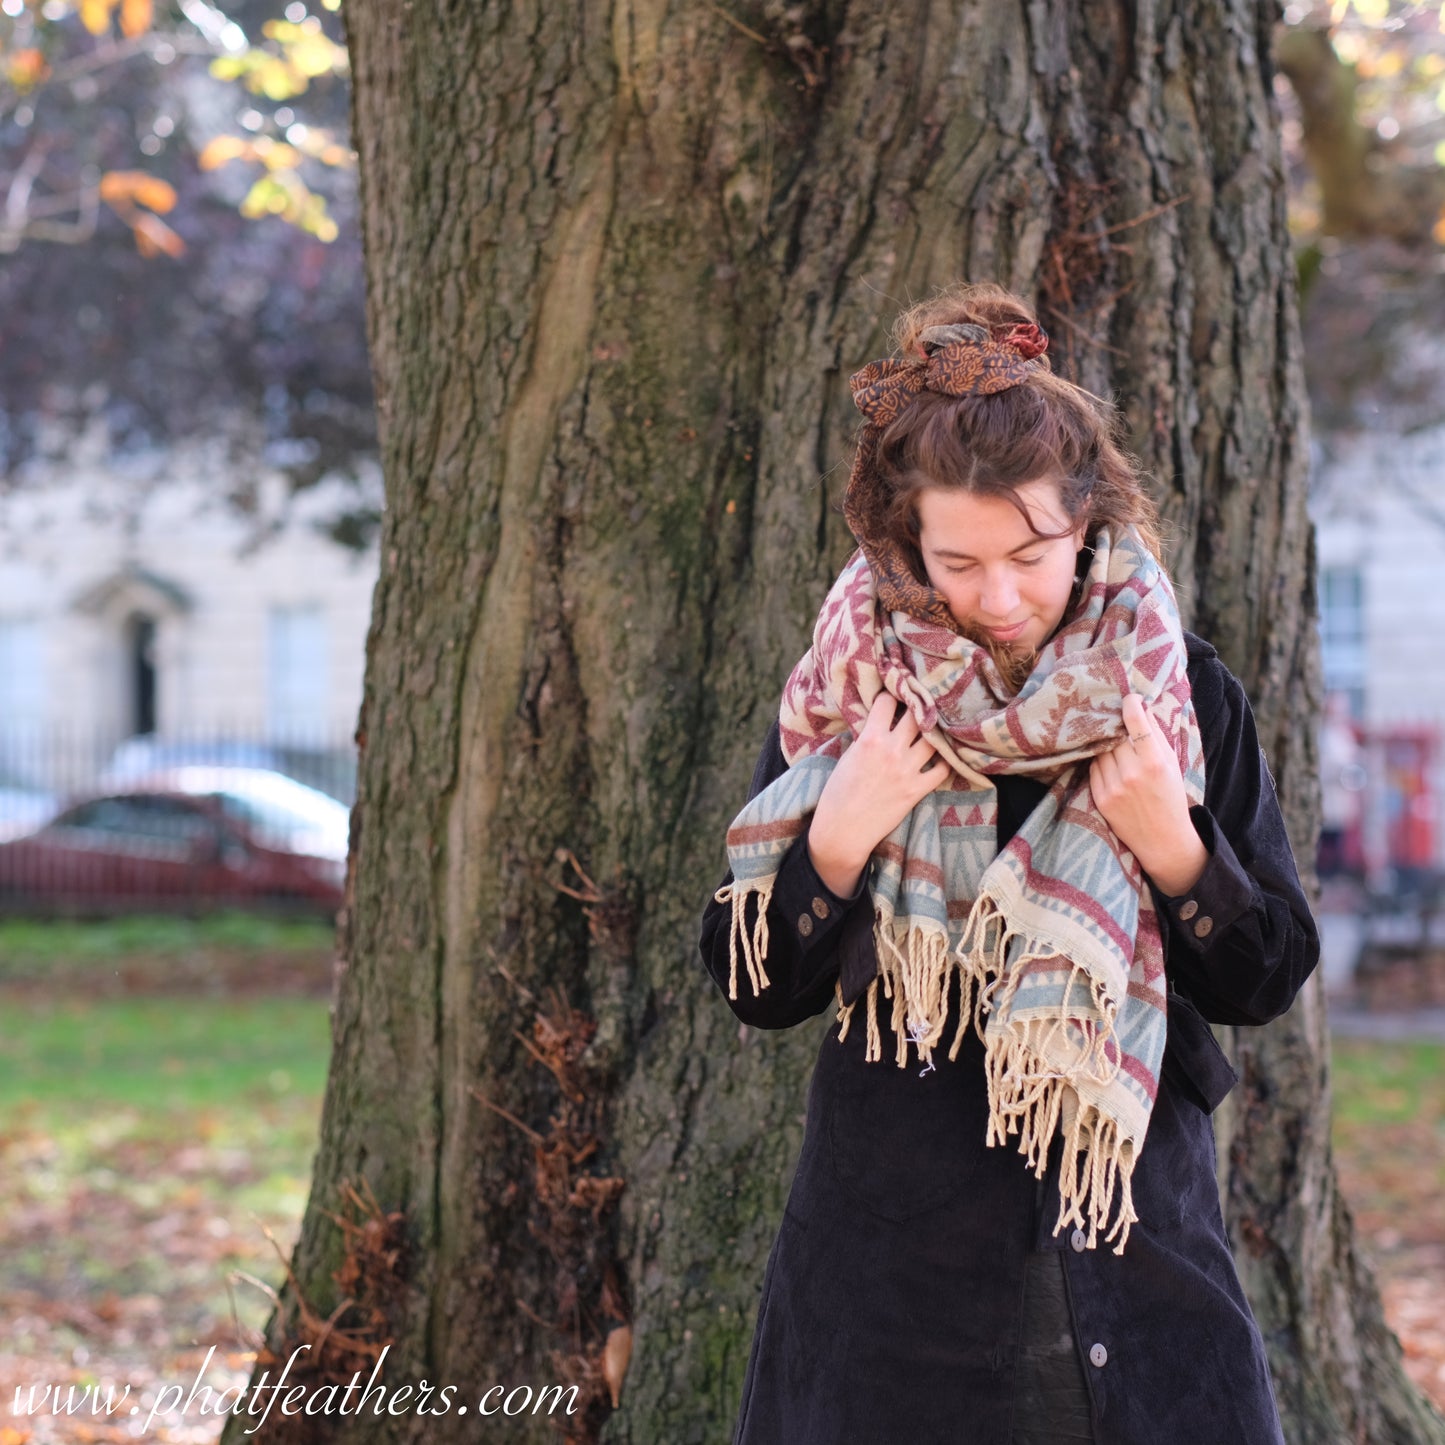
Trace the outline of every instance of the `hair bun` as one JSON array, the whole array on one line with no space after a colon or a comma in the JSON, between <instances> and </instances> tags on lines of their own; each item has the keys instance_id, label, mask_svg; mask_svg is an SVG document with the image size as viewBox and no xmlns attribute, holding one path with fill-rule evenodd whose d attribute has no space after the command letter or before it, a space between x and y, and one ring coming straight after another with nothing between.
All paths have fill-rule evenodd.
<instances>
[{"instance_id":1,"label":"hair bun","mask_svg":"<svg viewBox=\"0 0 1445 1445\"><path fill-rule=\"evenodd\" d=\"M992 339L989 332L985 327L971 322L927 326L918 335L918 346L925 356L930 356L948 345L960 342L983 343Z\"/></svg>"},{"instance_id":2,"label":"hair bun","mask_svg":"<svg viewBox=\"0 0 1445 1445\"><path fill-rule=\"evenodd\" d=\"M1049 339L1039 326L1031 323L1016 323L1010 326L999 326L994 329L993 339L1013 347L1026 359L1035 359L1043 355L1048 349Z\"/></svg>"}]
</instances>

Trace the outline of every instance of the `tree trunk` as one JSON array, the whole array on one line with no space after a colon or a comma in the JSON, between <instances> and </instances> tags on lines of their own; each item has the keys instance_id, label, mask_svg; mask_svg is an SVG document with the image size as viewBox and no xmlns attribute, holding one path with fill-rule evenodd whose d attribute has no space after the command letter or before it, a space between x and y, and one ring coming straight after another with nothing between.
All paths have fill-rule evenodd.
<instances>
[{"instance_id":1,"label":"tree trunk","mask_svg":"<svg viewBox=\"0 0 1445 1445\"><path fill-rule=\"evenodd\" d=\"M968 0L949 6L661 3L532 7L481 0L348 0L368 263L370 334L388 493L361 729L363 751L331 1075L310 1205L269 1352L343 1381L387 1344L386 1386L453 1384L452 1396L403 1400L395 1417L331 1413L320 1439L474 1441L481 1401L513 1412L508 1439L554 1440L555 1428L520 1391L575 1379L593 1404L573 1417L573 1438L649 1444L724 1441L737 1405L762 1271L799 1143L807 1072L826 1019L778 1037L740 1029L695 959L697 921L782 683L851 544L836 508L856 426L846 377L882 351L898 304L957 277L992 278L1039 298L1063 369L1121 400L1176 537L1173 562L1187 613L1249 686L1302 858L1316 810L1310 719L1318 701L1302 384L1269 57L1273 5L1262 0ZM1445 1431L1408 1386L1333 1181L1323 1000L1314 985L1287 1020L1233 1041L1245 1082L1221 1127L1222 1180L1242 1271L1270 1348L1291 1442L1445 1441ZM597 1403L629 1340L633 1349L616 1411ZM324 1339L321 1323L344 1295L357 1301Z\"/></svg>"}]
</instances>

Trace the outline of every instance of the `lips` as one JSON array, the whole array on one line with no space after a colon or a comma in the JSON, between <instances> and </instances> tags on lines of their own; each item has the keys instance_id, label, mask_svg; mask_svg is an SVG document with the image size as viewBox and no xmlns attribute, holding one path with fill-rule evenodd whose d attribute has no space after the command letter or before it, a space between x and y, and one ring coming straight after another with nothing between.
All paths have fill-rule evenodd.
<instances>
[{"instance_id":1,"label":"lips","mask_svg":"<svg viewBox=\"0 0 1445 1445\"><path fill-rule=\"evenodd\" d=\"M1028 623L1028 618L1010 627L1004 628L997 628L989 627L985 629L994 639L1000 642L1006 642L1018 639Z\"/></svg>"}]
</instances>

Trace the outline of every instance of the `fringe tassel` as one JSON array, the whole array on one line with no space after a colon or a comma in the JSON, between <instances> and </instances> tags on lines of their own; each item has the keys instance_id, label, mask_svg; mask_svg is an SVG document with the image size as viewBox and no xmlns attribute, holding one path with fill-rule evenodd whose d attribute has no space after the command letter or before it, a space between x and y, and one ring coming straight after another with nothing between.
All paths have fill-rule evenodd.
<instances>
[{"instance_id":1,"label":"fringe tassel","mask_svg":"<svg viewBox=\"0 0 1445 1445\"><path fill-rule=\"evenodd\" d=\"M770 983L763 964L769 941L767 916L774 880L770 878L758 884L727 884L717 890L714 897L719 904L731 903L729 999L737 999L737 963L740 944L751 987L755 996ZM746 906L749 896L757 896L755 922L750 936L747 928Z\"/></svg>"},{"instance_id":2,"label":"fringe tassel","mask_svg":"<svg viewBox=\"0 0 1445 1445\"><path fill-rule=\"evenodd\" d=\"M1118 1237L1113 1253L1123 1254L1132 1223L1139 1221L1132 1200L1132 1177L1135 1161L1134 1143L1120 1137L1117 1122L1102 1114L1095 1105L1079 1104L1073 1126L1067 1133L1060 1173L1061 1211L1053 1232L1056 1236L1067 1224L1088 1230L1086 1246L1094 1249L1118 1194L1114 1224L1103 1237L1108 1244Z\"/></svg>"},{"instance_id":3,"label":"fringe tassel","mask_svg":"<svg viewBox=\"0 0 1445 1445\"><path fill-rule=\"evenodd\" d=\"M1133 1141L1120 1136L1118 1123L1081 1097L1075 1083L1109 1084L1122 1067L1117 1047L1110 1061L1117 1007L1077 963L1071 965L1065 999L1085 977L1100 1025L1070 1030L1068 1014L1007 1024L1027 963L1062 957L1056 946L1028 939L1005 974L1009 948L1020 936L992 898L982 894L972 907L957 947L950 949L945 935L910 925L900 936L892 914L880 911L874 930L880 970L861 999L843 1006L838 988L839 1043L846 1037L858 1003L862 1002L867 1028L865 1062L882 1059L881 1009L887 1000L899 1067L906 1067L911 1044L920 1063L931 1064L947 1018L952 982L958 978L961 1016L947 1056L954 1062L970 1021L984 1043L989 1107L987 1147L1002 1145L1017 1134L1019 1152L1037 1179L1044 1176L1053 1137L1063 1135L1058 1232L1068 1224L1087 1230L1087 1247L1093 1248L1113 1217L1104 1239L1122 1253L1132 1223L1138 1220L1132 1202ZM1044 1061L1059 1053L1073 1054L1067 1065L1051 1066ZM990 1036L984 1023L996 1011L1002 1023Z\"/></svg>"}]
</instances>

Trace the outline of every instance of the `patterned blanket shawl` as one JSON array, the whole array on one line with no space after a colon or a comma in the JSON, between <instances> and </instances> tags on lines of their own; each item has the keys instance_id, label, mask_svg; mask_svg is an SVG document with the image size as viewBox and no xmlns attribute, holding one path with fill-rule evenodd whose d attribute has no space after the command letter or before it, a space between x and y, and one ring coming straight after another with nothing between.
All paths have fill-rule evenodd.
<instances>
[{"instance_id":1,"label":"patterned blanket shawl","mask_svg":"<svg viewBox=\"0 0 1445 1445\"><path fill-rule=\"evenodd\" d=\"M882 688L908 707L952 772L874 851L870 879L879 970L865 997L868 1061L882 1057L879 1010L890 1000L897 1065L906 1066L910 1045L927 1065L943 1034L954 979L960 990L959 1023L947 1055L954 1060L970 1020L985 1042L991 1147L1018 1133L1018 1150L1042 1178L1054 1136L1063 1138L1059 1224L1087 1228L1089 1248L1114 1214L1106 1239L1122 1252L1134 1214L1129 1182L1157 1091L1166 1034L1166 991L1161 930L1144 874L1092 803L1087 762L1123 737L1122 699L1137 691L1174 745L1191 803L1203 800L1203 755L1187 678L1185 648L1172 589L1160 565L1131 531L1114 538L1099 536L1080 602L1042 652L1024 687L1008 701L988 650L933 622L879 606L872 572L860 552L845 566L822 607L811 646L786 683L780 714L782 748L790 769L745 806L728 831L732 882L716 896L733 907L731 997L736 997L739 955L755 993L767 985L767 906L780 861L816 806L828 777ZM1051 784L1048 792L1010 843L997 853L997 793L989 778L1000 773L1024 773ZM751 928L745 906L750 894L759 898ZM854 1004L839 1011L845 1037Z\"/></svg>"}]
</instances>

